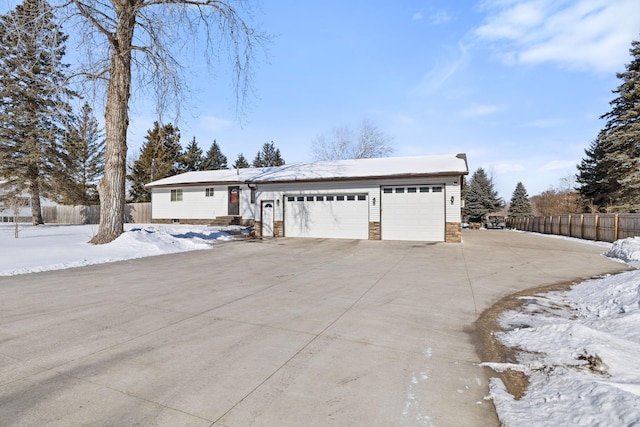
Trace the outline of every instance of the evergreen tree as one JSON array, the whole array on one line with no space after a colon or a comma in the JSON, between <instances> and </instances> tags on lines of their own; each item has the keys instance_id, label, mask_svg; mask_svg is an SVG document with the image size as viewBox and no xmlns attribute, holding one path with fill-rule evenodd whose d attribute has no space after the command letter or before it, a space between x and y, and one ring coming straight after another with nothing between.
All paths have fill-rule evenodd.
<instances>
[{"instance_id":1,"label":"evergreen tree","mask_svg":"<svg viewBox=\"0 0 640 427\"><path fill-rule=\"evenodd\" d=\"M626 66L626 72L616 74L623 83L612 92L619 95L610 103L612 110L600 117L608 121L595 142L586 152L587 158L580 164L578 182L582 185L579 190L583 196L595 204L606 204L609 197L614 210L631 212L640 211L640 46L640 42L633 40L630 52L633 60Z\"/></svg>"},{"instance_id":2,"label":"evergreen tree","mask_svg":"<svg viewBox=\"0 0 640 427\"><path fill-rule=\"evenodd\" d=\"M483 217L487 214L500 209L504 206L503 201L494 189L493 182L487 175L483 168L478 168L472 177L465 192L465 206L462 213L467 217L470 222L482 222Z\"/></svg>"},{"instance_id":3,"label":"evergreen tree","mask_svg":"<svg viewBox=\"0 0 640 427\"><path fill-rule=\"evenodd\" d=\"M100 203L96 187L104 171L105 142L103 133L99 128L98 122L93 115L93 109L85 102L78 117L74 121L70 122L65 136L63 140L63 148L66 154L65 163L65 178L57 192L62 203L72 205L88 205Z\"/></svg>"},{"instance_id":4,"label":"evergreen tree","mask_svg":"<svg viewBox=\"0 0 640 427\"><path fill-rule=\"evenodd\" d=\"M72 113L69 101L75 94L66 87L67 77L65 73L66 65L62 63L67 36L62 33L47 2L43 0L27 0L7 14L0 16L0 154L1 176L6 182L7 187L16 193L27 191L30 195L32 218L33 225L43 224L40 201L41 196L51 194L64 171L62 166L64 159L61 141L64 134L63 125Z\"/></svg>"},{"instance_id":5,"label":"evergreen tree","mask_svg":"<svg viewBox=\"0 0 640 427\"><path fill-rule=\"evenodd\" d=\"M237 158L233 165L233 169L249 168L250 166L248 162L242 153L240 153Z\"/></svg>"},{"instance_id":6,"label":"evergreen tree","mask_svg":"<svg viewBox=\"0 0 640 427\"><path fill-rule=\"evenodd\" d=\"M264 167L281 166L285 164L285 162L282 158L279 149L275 148L273 140L269 143L265 143L263 146L261 151L259 151L253 161L252 166L255 167Z\"/></svg>"},{"instance_id":7,"label":"evergreen tree","mask_svg":"<svg viewBox=\"0 0 640 427\"><path fill-rule=\"evenodd\" d=\"M195 136L186 148L184 152L180 155L178 169L182 172L195 171L199 171L204 170L203 165L204 167L203 150L198 146Z\"/></svg>"},{"instance_id":8,"label":"evergreen tree","mask_svg":"<svg viewBox=\"0 0 640 427\"><path fill-rule=\"evenodd\" d=\"M179 172L179 159L181 151L179 130L171 124L161 126L155 121L153 129L149 130L142 148L138 159L134 163L130 174L127 178L131 181L130 198L131 202L148 202L151 200L150 193L144 187L145 184L173 175Z\"/></svg>"},{"instance_id":9,"label":"evergreen tree","mask_svg":"<svg viewBox=\"0 0 640 427\"><path fill-rule=\"evenodd\" d=\"M527 217L532 215L532 209L530 201L525 188L522 182L518 182L512 196L509 207L509 216L516 218L523 217Z\"/></svg>"},{"instance_id":10,"label":"evergreen tree","mask_svg":"<svg viewBox=\"0 0 640 427\"><path fill-rule=\"evenodd\" d=\"M227 169L227 157L222 153L220 147L215 139L207 152L204 159L203 166L203 170L212 170Z\"/></svg>"},{"instance_id":11,"label":"evergreen tree","mask_svg":"<svg viewBox=\"0 0 640 427\"><path fill-rule=\"evenodd\" d=\"M603 139L598 138L591 143L589 148L584 150L586 155L577 166L578 172L576 180L580 185L578 189L583 200L592 211L598 211L600 207L610 205L612 202L611 196L619 186L615 180L612 181L610 175L607 170L610 166L606 160L604 155L605 153L602 145Z\"/></svg>"}]
</instances>

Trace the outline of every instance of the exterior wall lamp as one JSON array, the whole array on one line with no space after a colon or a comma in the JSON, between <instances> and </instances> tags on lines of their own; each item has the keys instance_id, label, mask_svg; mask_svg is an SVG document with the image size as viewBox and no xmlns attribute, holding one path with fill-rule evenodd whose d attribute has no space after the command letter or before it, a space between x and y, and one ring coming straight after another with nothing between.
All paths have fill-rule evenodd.
<instances>
[{"instance_id":1,"label":"exterior wall lamp","mask_svg":"<svg viewBox=\"0 0 640 427\"><path fill-rule=\"evenodd\" d=\"M372 202L373 206L377 205L376 204L376 199L377 198L373 197Z\"/></svg>"},{"instance_id":2,"label":"exterior wall lamp","mask_svg":"<svg viewBox=\"0 0 640 427\"><path fill-rule=\"evenodd\" d=\"M454 196L451 196L450 202L452 206L454 203Z\"/></svg>"}]
</instances>

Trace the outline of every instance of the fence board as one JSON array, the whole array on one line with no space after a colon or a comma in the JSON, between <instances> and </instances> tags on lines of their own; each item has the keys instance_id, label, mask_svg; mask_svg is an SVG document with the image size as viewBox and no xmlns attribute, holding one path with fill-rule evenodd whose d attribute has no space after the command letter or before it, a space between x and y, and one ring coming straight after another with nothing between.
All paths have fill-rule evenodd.
<instances>
[{"instance_id":1,"label":"fence board","mask_svg":"<svg viewBox=\"0 0 640 427\"><path fill-rule=\"evenodd\" d=\"M618 239L640 236L640 214L565 214L563 215L543 216L524 218L510 218L506 221L508 227L520 230L568 236L585 239L612 242Z\"/></svg>"},{"instance_id":2,"label":"fence board","mask_svg":"<svg viewBox=\"0 0 640 427\"><path fill-rule=\"evenodd\" d=\"M63 224L99 224L100 220L100 208L97 204L90 206L47 206L42 208L43 218L45 223ZM125 222L130 223L151 223L151 203L132 203L125 206Z\"/></svg>"}]
</instances>

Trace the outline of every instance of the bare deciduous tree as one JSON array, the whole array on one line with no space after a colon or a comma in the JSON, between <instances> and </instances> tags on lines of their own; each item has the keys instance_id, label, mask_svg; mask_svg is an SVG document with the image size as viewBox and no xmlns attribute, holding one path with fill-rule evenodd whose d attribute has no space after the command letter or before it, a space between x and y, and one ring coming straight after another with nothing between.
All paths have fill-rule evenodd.
<instances>
[{"instance_id":1,"label":"bare deciduous tree","mask_svg":"<svg viewBox=\"0 0 640 427\"><path fill-rule=\"evenodd\" d=\"M312 153L315 160L337 160L371 158L384 157L392 154L394 150L391 144L392 138L383 132L369 120L364 119L361 123L359 128L355 131L347 125L343 125L335 127L329 132L319 135L312 143Z\"/></svg>"},{"instance_id":2,"label":"bare deciduous tree","mask_svg":"<svg viewBox=\"0 0 640 427\"><path fill-rule=\"evenodd\" d=\"M99 230L90 242L98 244L107 243L118 237L123 231L124 221L127 144L127 131L129 123L129 101L133 85L144 90L149 90L156 98L159 115L171 104L179 110L185 84L184 71L180 57L190 47L202 46L208 66L219 60L218 52L227 52L232 63L237 105L241 105L250 88L251 67L256 49L266 38L254 30L241 12L250 16L250 9L244 9L246 2L229 0L122 0L112 1L90 0L70 0L62 5L69 21L75 23L86 51L83 74L94 81L106 81L105 125L106 149L104 175L98 186L101 206Z\"/></svg>"}]
</instances>

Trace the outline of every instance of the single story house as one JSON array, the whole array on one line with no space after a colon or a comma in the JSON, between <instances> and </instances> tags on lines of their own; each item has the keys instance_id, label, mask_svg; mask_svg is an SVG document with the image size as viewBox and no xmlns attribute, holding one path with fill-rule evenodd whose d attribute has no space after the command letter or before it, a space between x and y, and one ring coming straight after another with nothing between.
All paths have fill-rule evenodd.
<instances>
[{"instance_id":1,"label":"single story house","mask_svg":"<svg viewBox=\"0 0 640 427\"><path fill-rule=\"evenodd\" d=\"M239 224L255 224L256 236L368 239L461 242L461 189L464 176L469 173L465 154L294 163L277 167L190 172L158 180L145 185L152 192L152 221L157 222L168 222L214 224L224 221Z\"/></svg>"}]
</instances>

